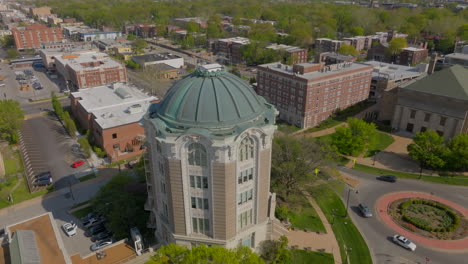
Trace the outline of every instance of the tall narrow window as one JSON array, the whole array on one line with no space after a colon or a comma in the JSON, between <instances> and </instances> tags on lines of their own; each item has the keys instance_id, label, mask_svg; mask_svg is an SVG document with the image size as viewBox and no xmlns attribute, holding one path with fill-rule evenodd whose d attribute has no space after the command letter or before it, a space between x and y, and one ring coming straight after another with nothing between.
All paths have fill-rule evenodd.
<instances>
[{"instance_id":1,"label":"tall narrow window","mask_svg":"<svg viewBox=\"0 0 468 264\"><path fill-rule=\"evenodd\" d=\"M441 117L440 120L440 125L443 126L445 125L447 118L445 117Z\"/></svg>"},{"instance_id":2,"label":"tall narrow window","mask_svg":"<svg viewBox=\"0 0 468 264\"><path fill-rule=\"evenodd\" d=\"M254 142L252 138L248 137L245 137L241 142L239 150L239 157L240 161L243 161L248 160L254 157Z\"/></svg>"},{"instance_id":3,"label":"tall narrow window","mask_svg":"<svg viewBox=\"0 0 468 264\"><path fill-rule=\"evenodd\" d=\"M188 160L190 165L201 166L206 166L207 164L207 155L205 147L202 144L198 143L193 143L189 145L188 150Z\"/></svg>"}]
</instances>

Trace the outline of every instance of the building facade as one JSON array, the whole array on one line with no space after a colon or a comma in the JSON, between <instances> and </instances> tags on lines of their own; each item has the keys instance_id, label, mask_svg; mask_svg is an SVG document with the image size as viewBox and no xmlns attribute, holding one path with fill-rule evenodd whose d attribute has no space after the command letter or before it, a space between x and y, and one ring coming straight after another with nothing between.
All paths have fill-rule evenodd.
<instances>
[{"instance_id":1,"label":"building facade","mask_svg":"<svg viewBox=\"0 0 468 264\"><path fill-rule=\"evenodd\" d=\"M307 49L300 48L298 47L281 44L273 44L266 47L268 49L270 49L278 51L282 51L286 53L286 57L285 60L291 62L291 64L305 63L308 59L308 53Z\"/></svg>"},{"instance_id":2,"label":"building facade","mask_svg":"<svg viewBox=\"0 0 468 264\"><path fill-rule=\"evenodd\" d=\"M288 231L280 226L274 216L275 204L275 194L270 192L270 173L272 140L275 129L276 109L262 98L257 95L250 86L239 78L227 72L218 63L198 67L194 73L180 81L170 89L161 103L152 106L145 118L145 129L149 146L146 159L148 198L144 208L150 212L149 226L153 227L159 244L175 243L187 246L202 244L215 245L231 248L243 245L256 249L262 241L275 238Z\"/></svg>"},{"instance_id":3,"label":"building facade","mask_svg":"<svg viewBox=\"0 0 468 264\"><path fill-rule=\"evenodd\" d=\"M51 8L47 7L33 7L29 8L29 15L32 17L46 17L51 15Z\"/></svg>"},{"instance_id":4,"label":"building facade","mask_svg":"<svg viewBox=\"0 0 468 264\"><path fill-rule=\"evenodd\" d=\"M20 28L14 28L11 30L13 35L16 47L19 50L32 49L36 49L41 48L41 42L55 42L63 40L63 35L61 29L56 27L48 27L44 25L35 24Z\"/></svg>"},{"instance_id":5,"label":"building facade","mask_svg":"<svg viewBox=\"0 0 468 264\"><path fill-rule=\"evenodd\" d=\"M350 62L325 66L324 64L310 63L297 64L292 67L278 63L273 63L261 65L257 67L258 72L257 77L257 93L265 97L268 102L276 106L280 112L280 119L302 128L314 127L329 117L332 113L338 109L344 109L352 105L367 99L369 94L371 75L373 69L372 66L356 63L348 63Z\"/></svg>"},{"instance_id":6,"label":"building facade","mask_svg":"<svg viewBox=\"0 0 468 264\"><path fill-rule=\"evenodd\" d=\"M113 162L141 155L144 151L143 143L145 138L144 133L144 129L140 121L142 117L146 112L150 105L158 101L157 97L151 97L140 91L137 88L120 83L113 83L115 84L104 86L100 86L82 90L78 92L71 93L70 97L72 114L79 122L83 128L89 130L96 145L106 152Z\"/></svg>"},{"instance_id":7,"label":"building facade","mask_svg":"<svg viewBox=\"0 0 468 264\"><path fill-rule=\"evenodd\" d=\"M215 43L215 53L219 55L224 56L229 60L229 62L234 64L242 62L242 54L241 50L242 46L250 44L250 40L246 38L240 37L234 37L232 38L218 39Z\"/></svg>"},{"instance_id":8,"label":"building facade","mask_svg":"<svg viewBox=\"0 0 468 264\"><path fill-rule=\"evenodd\" d=\"M388 54L388 43L383 43L376 45L369 50L367 56L367 60L372 60L390 63L393 63L401 65L415 65L427 59L428 55L428 50L423 48L419 48L411 47L403 48L399 53L391 55Z\"/></svg>"},{"instance_id":9,"label":"building facade","mask_svg":"<svg viewBox=\"0 0 468 264\"><path fill-rule=\"evenodd\" d=\"M423 78L419 78L414 81L400 87L398 91L398 98L392 123L393 129L414 135L418 132L422 132L428 129L434 130L446 138L451 138L461 133L468 133L468 70L461 65L456 65L434 73Z\"/></svg>"}]
</instances>

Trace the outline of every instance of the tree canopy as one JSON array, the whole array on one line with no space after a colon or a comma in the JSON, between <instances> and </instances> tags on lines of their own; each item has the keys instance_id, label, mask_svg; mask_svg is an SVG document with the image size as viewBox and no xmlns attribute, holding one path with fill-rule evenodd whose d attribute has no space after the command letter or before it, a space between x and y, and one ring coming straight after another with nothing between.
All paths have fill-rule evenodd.
<instances>
[{"instance_id":1,"label":"tree canopy","mask_svg":"<svg viewBox=\"0 0 468 264\"><path fill-rule=\"evenodd\" d=\"M135 39L132 43L132 48L134 52L138 54L143 52L143 51L148 45L148 43L143 39Z\"/></svg>"},{"instance_id":2,"label":"tree canopy","mask_svg":"<svg viewBox=\"0 0 468 264\"><path fill-rule=\"evenodd\" d=\"M367 150L369 146L375 140L377 131L375 124L366 122L362 120L354 118L348 118L347 121L348 126L342 126L336 128L336 133L332 134L332 142L337 148L340 153L347 155L357 156Z\"/></svg>"},{"instance_id":3,"label":"tree canopy","mask_svg":"<svg viewBox=\"0 0 468 264\"><path fill-rule=\"evenodd\" d=\"M406 38L396 37L398 38L392 38L392 39L389 43L387 52L388 52L389 55L392 55L400 53L402 49L407 47L407 42Z\"/></svg>"},{"instance_id":4,"label":"tree canopy","mask_svg":"<svg viewBox=\"0 0 468 264\"><path fill-rule=\"evenodd\" d=\"M186 247L175 244L169 244L159 248L146 264L187 264L198 263L227 264L261 264L265 262L248 247L239 247L235 249L228 249L217 246L207 247L206 245L202 244L198 246L194 246L190 249Z\"/></svg>"},{"instance_id":5,"label":"tree canopy","mask_svg":"<svg viewBox=\"0 0 468 264\"><path fill-rule=\"evenodd\" d=\"M358 52L354 46L348 45L343 45L336 51L341 54L348 55L357 56L358 54Z\"/></svg>"},{"instance_id":6,"label":"tree canopy","mask_svg":"<svg viewBox=\"0 0 468 264\"><path fill-rule=\"evenodd\" d=\"M422 168L423 167L435 169L443 168L446 163L442 157L447 154L447 150L444 144L444 138L436 132L432 130L428 130L426 131L417 133L413 140L413 142L407 147L409 155L415 160L419 162Z\"/></svg>"},{"instance_id":7,"label":"tree canopy","mask_svg":"<svg viewBox=\"0 0 468 264\"><path fill-rule=\"evenodd\" d=\"M3 140L7 140L11 143L16 143L18 140L18 131L20 128L24 118L24 113L20 106L19 102L13 100L7 99L9 100L0 100L0 136Z\"/></svg>"}]
</instances>

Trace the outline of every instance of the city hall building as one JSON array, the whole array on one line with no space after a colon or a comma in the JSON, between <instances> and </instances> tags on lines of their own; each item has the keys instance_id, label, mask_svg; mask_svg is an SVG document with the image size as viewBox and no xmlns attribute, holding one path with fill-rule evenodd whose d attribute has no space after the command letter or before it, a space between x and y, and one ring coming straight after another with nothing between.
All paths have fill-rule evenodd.
<instances>
[{"instance_id":1,"label":"city hall building","mask_svg":"<svg viewBox=\"0 0 468 264\"><path fill-rule=\"evenodd\" d=\"M188 246L202 244L223 246L229 248L245 245L255 249L261 241L277 238L286 231L274 216L275 203L275 194L270 192L271 150L277 110L256 93L246 82L227 72L221 65L211 64L198 67L194 73L175 84L160 103L152 105L144 118L146 138L149 144L146 159L148 198L144 208L151 212L148 225L155 229L155 235L159 244L175 243Z\"/></svg>"}]
</instances>

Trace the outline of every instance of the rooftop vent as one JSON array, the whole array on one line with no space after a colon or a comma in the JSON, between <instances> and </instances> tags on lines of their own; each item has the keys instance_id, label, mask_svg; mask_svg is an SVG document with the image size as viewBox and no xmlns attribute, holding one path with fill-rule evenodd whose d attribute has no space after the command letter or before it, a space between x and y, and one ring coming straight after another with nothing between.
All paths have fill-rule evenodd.
<instances>
[{"instance_id":1,"label":"rooftop vent","mask_svg":"<svg viewBox=\"0 0 468 264\"><path fill-rule=\"evenodd\" d=\"M142 112L142 105L140 104L133 104L135 105L131 105L127 110L127 111L129 114L133 114Z\"/></svg>"},{"instance_id":2,"label":"rooftop vent","mask_svg":"<svg viewBox=\"0 0 468 264\"><path fill-rule=\"evenodd\" d=\"M115 95L116 94L122 99L127 99L132 97L132 95L122 87L116 88L114 86L115 91Z\"/></svg>"},{"instance_id":3,"label":"rooftop vent","mask_svg":"<svg viewBox=\"0 0 468 264\"><path fill-rule=\"evenodd\" d=\"M101 115L101 117L105 119L112 118L113 116L113 114L109 112L107 112Z\"/></svg>"}]
</instances>

